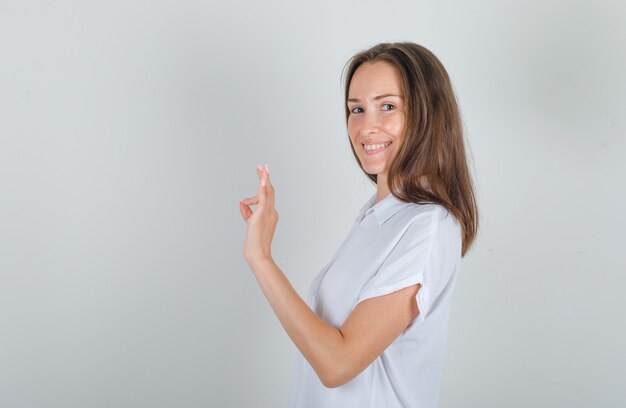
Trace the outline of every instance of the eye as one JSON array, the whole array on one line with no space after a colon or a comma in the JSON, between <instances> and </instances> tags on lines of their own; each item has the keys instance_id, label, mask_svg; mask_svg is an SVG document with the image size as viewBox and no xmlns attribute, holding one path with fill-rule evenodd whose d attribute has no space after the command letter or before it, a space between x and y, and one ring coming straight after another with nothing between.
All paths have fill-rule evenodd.
<instances>
[{"instance_id":1,"label":"eye","mask_svg":"<svg viewBox=\"0 0 626 408\"><path fill-rule=\"evenodd\" d=\"M384 104L382 105L383 107L388 106L392 108L390 109L382 109L385 110L391 110L395 109L395 106L391 104Z\"/></svg>"},{"instance_id":2,"label":"eye","mask_svg":"<svg viewBox=\"0 0 626 408\"><path fill-rule=\"evenodd\" d=\"M358 107L354 107L351 111L351 113L361 113L359 112L355 112L355 110L360 109L362 108Z\"/></svg>"}]
</instances>

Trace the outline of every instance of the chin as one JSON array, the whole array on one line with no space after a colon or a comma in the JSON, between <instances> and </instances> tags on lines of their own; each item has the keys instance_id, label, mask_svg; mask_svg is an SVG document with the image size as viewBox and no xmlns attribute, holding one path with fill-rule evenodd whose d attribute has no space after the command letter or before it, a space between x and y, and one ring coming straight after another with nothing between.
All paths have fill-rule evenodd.
<instances>
[{"instance_id":1,"label":"chin","mask_svg":"<svg viewBox=\"0 0 626 408\"><path fill-rule=\"evenodd\" d=\"M363 166L364 171L369 174L379 174L384 171L384 169L379 167L380 166Z\"/></svg>"}]
</instances>

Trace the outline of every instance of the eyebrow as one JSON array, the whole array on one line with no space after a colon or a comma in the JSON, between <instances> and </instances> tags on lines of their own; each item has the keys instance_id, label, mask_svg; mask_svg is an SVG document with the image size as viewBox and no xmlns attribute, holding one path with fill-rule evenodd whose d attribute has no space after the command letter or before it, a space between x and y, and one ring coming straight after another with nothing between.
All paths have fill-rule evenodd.
<instances>
[{"instance_id":1,"label":"eyebrow","mask_svg":"<svg viewBox=\"0 0 626 408\"><path fill-rule=\"evenodd\" d=\"M380 95L373 98L375 100L379 100L386 97L396 97L401 98L401 96L392 94L383 94L385 95ZM360 100L356 98L350 98L346 101L349 102L360 102Z\"/></svg>"}]
</instances>

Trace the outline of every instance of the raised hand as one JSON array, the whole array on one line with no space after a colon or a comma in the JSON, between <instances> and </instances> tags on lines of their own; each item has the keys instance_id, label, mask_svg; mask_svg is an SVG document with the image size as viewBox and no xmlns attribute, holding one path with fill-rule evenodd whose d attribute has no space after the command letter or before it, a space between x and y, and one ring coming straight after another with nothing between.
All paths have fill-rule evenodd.
<instances>
[{"instance_id":1,"label":"raised hand","mask_svg":"<svg viewBox=\"0 0 626 408\"><path fill-rule=\"evenodd\" d=\"M244 259L251 265L260 263L264 261L272 259L271 250L271 244L279 217L274 205L275 193L274 188L269 179L269 169L266 163L264 167L258 165L256 171L259 178L259 183L257 195L240 200L240 211L243 219L247 224L244 241L243 252ZM256 204L256 207L254 211L249 207Z\"/></svg>"}]
</instances>

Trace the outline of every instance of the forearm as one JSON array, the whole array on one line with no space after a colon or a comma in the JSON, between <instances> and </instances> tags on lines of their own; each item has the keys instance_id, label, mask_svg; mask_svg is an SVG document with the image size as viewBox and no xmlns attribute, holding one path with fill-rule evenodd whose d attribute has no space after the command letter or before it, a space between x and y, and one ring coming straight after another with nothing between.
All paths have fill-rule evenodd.
<instances>
[{"instance_id":1,"label":"forearm","mask_svg":"<svg viewBox=\"0 0 626 408\"><path fill-rule=\"evenodd\" d=\"M337 362L341 361L344 344L344 340L341 332L324 321L315 314L297 293L279 267L271 259L260 263L249 264L265 296L282 325L291 339L311 365L325 385L331 383L338 374Z\"/></svg>"}]
</instances>

